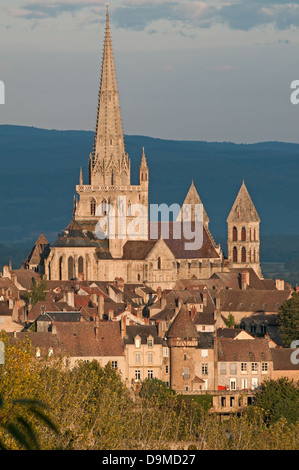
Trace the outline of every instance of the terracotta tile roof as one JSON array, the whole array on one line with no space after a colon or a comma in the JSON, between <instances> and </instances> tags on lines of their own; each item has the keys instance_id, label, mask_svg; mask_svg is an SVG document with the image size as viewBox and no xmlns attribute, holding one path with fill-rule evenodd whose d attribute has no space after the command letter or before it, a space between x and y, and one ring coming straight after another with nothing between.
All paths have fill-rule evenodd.
<instances>
[{"instance_id":1,"label":"terracotta tile roof","mask_svg":"<svg viewBox=\"0 0 299 470\"><path fill-rule=\"evenodd\" d=\"M0 301L0 316L12 316L13 311L14 310L9 308L9 304L8 301Z\"/></svg>"},{"instance_id":2,"label":"terracotta tile roof","mask_svg":"<svg viewBox=\"0 0 299 470\"><path fill-rule=\"evenodd\" d=\"M71 356L78 357L101 357L108 356L115 357L124 355L119 322L111 322L107 321L98 323L98 340L96 336L96 322L59 323L56 323L57 335L60 347L63 352Z\"/></svg>"},{"instance_id":3,"label":"terracotta tile roof","mask_svg":"<svg viewBox=\"0 0 299 470\"><path fill-rule=\"evenodd\" d=\"M291 360L291 355L295 350L296 349L286 348L271 348L271 354L273 362L273 369L276 370L285 370L283 371L292 370L297 370L299 374L299 364L294 364Z\"/></svg>"},{"instance_id":4,"label":"terracotta tile roof","mask_svg":"<svg viewBox=\"0 0 299 470\"><path fill-rule=\"evenodd\" d=\"M246 311L261 312L265 311L270 312L277 312L282 302L289 298L291 294L291 291L269 290L228 290L220 292L221 311Z\"/></svg>"},{"instance_id":5,"label":"terracotta tile roof","mask_svg":"<svg viewBox=\"0 0 299 470\"><path fill-rule=\"evenodd\" d=\"M192 243L193 239L189 240L184 235L183 227L181 222L169 222L169 238L165 238L163 235L165 226L168 222L150 222L150 237L152 238L157 230L158 238L163 238L166 244L173 254L176 259L220 259L220 257L216 250L212 240L208 234L207 229L203 226L203 233L202 246L197 249L186 249L186 244ZM191 222L191 232L194 233L196 227L195 222ZM183 235L178 239L176 239L176 233L180 233Z\"/></svg>"},{"instance_id":6,"label":"terracotta tile roof","mask_svg":"<svg viewBox=\"0 0 299 470\"><path fill-rule=\"evenodd\" d=\"M152 336L154 340L154 344L160 344L164 343L163 338L159 337L157 329L155 325L140 325L134 324L136 325L129 325L126 327L126 331L125 344L134 344L134 338L138 335L141 339L141 344L146 344L149 336Z\"/></svg>"},{"instance_id":7,"label":"terracotta tile roof","mask_svg":"<svg viewBox=\"0 0 299 470\"><path fill-rule=\"evenodd\" d=\"M28 321L32 322L33 321L34 321L41 315L42 311L49 312L61 311L66 310L68 311L75 310L63 302L43 301L38 301L31 310L28 315Z\"/></svg>"},{"instance_id":8,"label":"terracotta tile roof","mask_svg":"<svg viewBox=\"0 0 299 470\"><path fill-rule=\"evenodd\" d=\"M166 335L169 338L179 338L183 339L188 338L198 338L198 333L195 326L192 321L189 313L185 305L183 305L177 315L174 319Z\"/></svg>"},{"instance_id":9,"label":"terracotta tile roof","mask_svg":"<svg viewBox=\"0 0 299 470\"><path fill-rule=\"evenodd\" d=\"M42 264L44 259L46 258L49 253L50 248L50 244L46 238L42 232L31 251L27 257L23 264L23 267L27 267L31 265L38 265Z\"/></svg>"},{"instance_id":10,"label":"terracotta tile roof","mask_svg":"<svg viewBox=\"0 0 299 470\"><path fill-rule=\"evenodd\" d=\"M155 240L130 240L125 243L125 244L123 248L123 254L122 259L127 260L144 260L149 254L152 249L155 245L157 241Z\"/></svg>"},{"instance_id":11,"label":"terracotta tile roof","mask_svg":"<svg viewBox=\"0 0 299 470\"><path fill-rule=\"evenodd\" d=\"M26 269L22 268L17 270L12 270L12 273L15 274L17 278L17 282L26 290L30 290L32 283L33 279L38 279L40 278L39 274L34 271L30 269Z\"/></svg>"},{"instance_id":12,"label":"terracotta tile roof","mask_svg":"<svg viewBox=\"0 0 299 470\"><path fill-rule=\"evenodd\" d=\"M218 360L221 362L271 362L272 358L270 350L267 339L262 338L248 339L235 339L225 338L219 337L217 341Z\"/></svg>"}]
</instances>

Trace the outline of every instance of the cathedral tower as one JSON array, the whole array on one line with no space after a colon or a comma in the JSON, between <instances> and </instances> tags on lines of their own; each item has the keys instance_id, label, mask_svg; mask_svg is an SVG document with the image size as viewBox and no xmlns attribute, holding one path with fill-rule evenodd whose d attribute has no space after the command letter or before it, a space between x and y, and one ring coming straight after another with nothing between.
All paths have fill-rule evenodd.
<instances>
[{"instance_id":1,"label":"cathedral tower","mask_svg":"<svg viewBox=\"0 0 299 470\"><path fill-rule=\"evenodd\" d=\"M245 268L252 267L261 278L260 257L260 232L259 228L260 224L260 219L247 189L244 180L229 215L227 219L228 227L228 259L233 263L233 267L240 268Z\"/></svg>"},{"instance_id":2,"label":"cathedral tower","mask_svg":"<svg viewBox=\"0 0 299 470\"><path fill-rule=\"evenodd\" d=\"M130 160L125 148L119 100L109 21L109 13L107 8L105 38L104 43L96 125L93 150L89 159L89 180L87 186L83 182L82 172L80 172L79 185L75 188L80 200L75 199L74 208L74 218L76 222L95 223L102 221L106 229L109 225L109 248L111 255L115 258L121 258L123 245L135 229L134 239L146 239L148 232L148 181L149 173L144 151L141 158L140 175L139 185L131 185L131 173ZM141 214L135 211L136 204L143 204L144 208ZM134 224L135 216L142 218L143 224Z\"/></svg>"}]
</instances>

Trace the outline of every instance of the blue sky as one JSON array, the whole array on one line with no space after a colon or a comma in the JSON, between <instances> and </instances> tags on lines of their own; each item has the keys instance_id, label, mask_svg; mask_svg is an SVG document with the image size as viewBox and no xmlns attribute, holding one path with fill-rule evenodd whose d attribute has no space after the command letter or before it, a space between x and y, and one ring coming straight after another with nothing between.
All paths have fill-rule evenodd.
<instances>
[{"instance_id":1,"label":"blue sky","mask_svg":"<svg viewBox=\"0 0 299 470\"><path fill-rule=\"evenodd\" d=\"M168 1L152 0L126 1L112 0L109 7L112 35L125 133L172 139L245 142L273 140L299 142L298 124L299 118L299 105L293 105L290 100L292 80L299 80L299 1L267 0L211 0L207 1L178 0ZM75 129L94 130L105 20L105 2L89 0L2 0L0 8L0 80L4 81L6 89L6 104L0 106L0 124L26 125L54 129Z\"/></svg>"}]
</instances>

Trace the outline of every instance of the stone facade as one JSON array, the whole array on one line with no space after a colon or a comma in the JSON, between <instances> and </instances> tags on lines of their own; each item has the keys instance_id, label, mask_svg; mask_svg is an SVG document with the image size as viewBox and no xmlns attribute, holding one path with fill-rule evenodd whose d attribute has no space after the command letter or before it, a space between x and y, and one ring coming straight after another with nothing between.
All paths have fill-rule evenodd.
<instances>
[{"instance_id":1,"label":"stone facade","mask_svg":"<svg viewBox=\"0 0 299 470\"><path fill-rule=\"evenodd\" d=\"M45 257L43 269L47 280L93 280L112 281L117 277L122 277L125 282L143 282L154 289L172 289L178 279L207 279L214 273L227 272L233 267L252 267L261 276L259 260L259 218L244 183L241 188L228 219L228 259L225 259L220 246L216 244L209 230L209 218L196 189L193 181L175 222L169 223L170 235L165 237L163 230L166 224L149 221L148 195L149 185L149 170L144 148L141 157L138 185L131 185L131 166L130 159L125 149L109 21L109 15L107 10L106 27L94 146L89 158L88 181L85 185L81 168L74 201L73 220L49 249L49 254ZM190 222L194 236L202 231L202 247L187 248L184 236L177 240L175 230L185 221ZM42 271L39 266L33 269Z\"/></svg>"}]
</instances>

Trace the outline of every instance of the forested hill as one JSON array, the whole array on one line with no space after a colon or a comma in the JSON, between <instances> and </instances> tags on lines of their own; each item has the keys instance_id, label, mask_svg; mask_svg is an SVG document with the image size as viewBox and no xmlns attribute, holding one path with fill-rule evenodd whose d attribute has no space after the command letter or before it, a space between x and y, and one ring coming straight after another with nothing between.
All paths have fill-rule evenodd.
<instances>
[{"instance_id":1,"label":"forested hill","mask_svg":"<svg viewBox=\"0 0 299 470\"><path fill-rule=\"evenodd\" d=\"M210 228L217 243L217 236L222 239L226 237L226 220L243 179L244 179L262 221L261 228L262 236L268 238L272 236L299 234L299 219L298 215L299 187L298 183L299 165L299 144L275 142L267 142L252 144L236 144L228 142L178 141L164 140L143 136L125 136L126 149L131 159L132 184L138 183L138 171L143 147L144 146L150 171L150 203L182 204L192 180L192 178L211 221ZM93 132L47 130L29 127L1 125L0 130L0 159L1 163L0 184L1 201L0 210L1 229L0 234L0 242L9 242L35 239L42 230L51 243L60 231L64 229L71 219L75 185L78 184L80 167L83 168L84 180L87 184L87 172L89 155L93 145ZM288 249L285 245L281 247L284 252Z\"/></svg>"}]
</instances>

